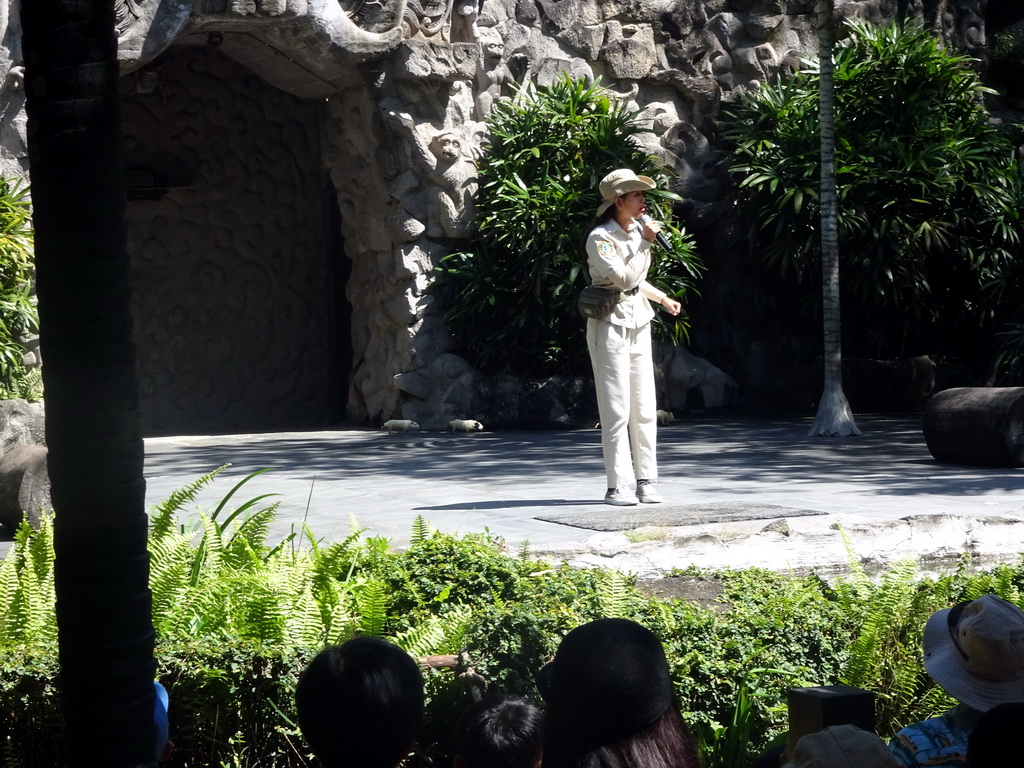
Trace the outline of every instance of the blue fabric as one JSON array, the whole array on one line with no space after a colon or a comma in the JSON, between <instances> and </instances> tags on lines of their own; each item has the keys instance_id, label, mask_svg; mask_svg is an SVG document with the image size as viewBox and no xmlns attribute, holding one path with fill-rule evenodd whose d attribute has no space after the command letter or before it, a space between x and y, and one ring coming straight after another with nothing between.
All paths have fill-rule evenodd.
<instances>
[{"instance_id":1,"label":"blue fabric","mask_svg":"<svg viewBox=\"0 0 1024 768\"><path fill-rule=\"evenodd\" d=\"M970 732L982 714L964 705L958 705L943 715L911 725L899 731L889 743L889 749L899 764L911 768L922 765L931 768L965 768L967 743Z\"/></svg>"},{"instance_id":2,"label":"blue fabric","mask_svg":"<svg viewBox=\"0 0 1024 768\"><path fill-rule=\"evenodd\" d=\"M158 682L154 682L155 695L154 718L157 732L156 749L155 754L158 761L162 758L169 736L169 722L168 715L169 701L166 689Z\"/></svg>"}]
</instances>

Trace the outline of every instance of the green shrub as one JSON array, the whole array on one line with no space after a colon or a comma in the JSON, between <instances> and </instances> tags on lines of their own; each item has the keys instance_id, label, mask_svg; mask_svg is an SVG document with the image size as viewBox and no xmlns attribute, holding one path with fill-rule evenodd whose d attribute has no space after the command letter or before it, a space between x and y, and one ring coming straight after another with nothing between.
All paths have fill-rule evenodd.
<instances>
[{"instance_id":1,"label":"green shrub","mask_svg":"<svg viewBox=\"0 0 1024 768\"><path fill-rule=\"evenodd\" d=\"M819 579L791 577L755 569L717 573L723 589L717 608L710 610L682 600L669 604L663 639L672 662L682 706L701 741L707 744L734 719L739 698L747 695L749 711L743 748L753 754L787 728L786 690L795 685L825 685L837 682L852 631Z\"/></svg>"},{"instance_id":2,"label":"green shrub","mask_svg":"<svg viewBox=\"0 0 1024 768\"><path fill-rule=\"evenodd\" d=\"M1005 65L1019 68L1024 65L1024 29L1017 27L1003 30L995 34L990 45L990 54L992 61Z\"/></svg>"},{"instance_id":3,"label":"green shrub","mask_svg":"<svg viewBox=\"0 0 1024 768\"><path fill-rule=\"evenodd\" d=\"M299 671L319 648L362 632L384 635L417 657L457 653L494 688L536 699L535 674L551 657L565 632L602 615L631 618L653 629L665 646L681 708L704 747L707 768L733 768L785 733L787 688L796 685L853 684L877 692L880 734L942 711L950 702L923 672L920 655L921 629L932 611L991 591L1019 603L1024 582L1024 561L973 574L966 561L953 575L922 580L911 563L899 563L874 580L859 570L833 583L754 569L683 573L684 578L713 582L720 593L713 604L655 599L638 589L632 576L611 571L557 567L506 552L503 541L484 533L458 537L432 531L419 519L410 548L397 553L383 540L357 535L328 546L312 537L303 548L293 536L272 547L264 538L275 507L260 496L229 512L226 503L250 478L237 483L213 512L196 512L182 524L174 518L215 475L215 471L176 493L151 513L152 580L159 675L171 695L172 737L178 746L171 765L281 768L307 766L309 753L296 729L292 694ZM38 532L23 525L10 554L0 565L0 756L5 767L61 765L52 574L52 521L45 517ZM427 713L411 768L451 764L453 724L472 699L458 675L435 669L426 674Z\"/></svg>"},{"instance_id":4,"label":"green shrub","mask_svg":"<svg viewBox=\"0 0 1024 768\"><path fill-rule=\"evenodd\" d=\"M58 669L56 647L40 645L28 650L6 644L0 647L0 764L6 767L45 768L61 765L61 720L59 716L59 694L56 683Z\"/></svg>"},{"instance_id":5,"label":"green shrub","mask_svg":"<svg viewBox=\"0 0 1024 768\"><path fill-rule=\"evenodd\" d=\"M170 692L171 739L175 742L175 765L196 766L216 766L227 760L229 765L275 768L302 765L309 754L294 723L294 689L300 672L319 648L304 649L251 643L226 637L222 639L207 638L185 642L162 641L157 648L160 680Z\"/></svg>"},{"instance_id":6,"label":"green shrub","mask_svg":"<svg viewBox=\"0 0 1024 768\"><path fill-rule=\"evenodd\" d=\"M22 342L28 336L38 332L38 314L33 290L34 270L33 232L31 222L31 207L27 187L19 181L0 178L0 399L20 398L38 401L41 396L41 380L38 370L30 372L25 369L23 359L26 349Z\"/></svg>"},{"instance_id":7,"label":"green shrub","mask_svg":"<svg viewBox=\"0 0 1024 768\"><path fill-rule=\"evenodd\" d=\"M391 599L389 612L398 618L418 608L440 610L446 606L464 604L475 606L502 601L512 597L525 565L497 549L492 539L486 535L472 534L459 539L433 535L414 542L402 554L391 558L391 567L384 572L384 582Z\"/></svg>"},{"instance_id":8,"label":"green shrub","mask_svg":"<svg viewBox=\"0 0 1024 768\"><path fill-rule=\"evenodd\" d=\"M669 205L677 196L664 190L666 178L657 159L645 154L631 137L640 130L635 113L598 84L590 85L566 77L545 89L526 84L515 99L497 102L488 119L490 139L479 165L480 188L476 201L480 232L471 250L444 257L435 286L443 300L447 319L461 351L486 373L512 373L535 377L557 374L585 374L590 371L585 345L580 342L582 322L575 305L578 292L585 284L578 245L585 226L592 220L599 201L596 189L601 178L615 168L626 167L659 178L661 190L648 193L651 212L664 223L675 253L658 256L648 278L675 297L681 299L700 269L692 239L673 225ZM685 315L674 319L659 312L654 331L678 340L687 328Z\"/></svg>"},{"instance_id":9,"label":"green shrub","mask_svg":"<svg viewBox=\"0 0 1024 768\"><path fill-rule=\"evenodd\" d=\"M835 50L836 183L838 188L844 353L854 356L901 357L926 353L956 355L977 367L988 364L1000 301L1012 308L1019 303L1013 288L1020 251L1024 187L1011 133L992 123L981 99L987 93L967 58L955 54L919 24L878 26L857 22L847 26L848 37ZM727 112L722 132L733 148L732 172L739 186L740 211L748 212L763 273L755 301L765 306L762 315L777 337L806 359L820 348L818 61L810 60L789 79L754 91Z\"/></svg>"}]
</instances>

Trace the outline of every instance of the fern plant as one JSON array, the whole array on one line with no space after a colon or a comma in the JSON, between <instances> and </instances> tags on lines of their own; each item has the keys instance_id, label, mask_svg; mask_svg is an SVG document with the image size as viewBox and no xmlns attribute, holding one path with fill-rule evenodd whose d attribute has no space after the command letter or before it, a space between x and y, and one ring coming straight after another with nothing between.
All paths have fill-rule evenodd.
<instances>
[{"instance_id":1,"label":"fern plant","mask_svg":"<svg viewBox=\"0 0 1024 768\"><path fill-rule=\"evenodd\" d=\"M57 629L54 609L55 597L53 570L53 516L45 513L40 518L38 530L34 530L26 520L22 522L16 532L13 545L7 557L0 562L0 606L6 606L6 610L0 617L0 647L48 647L56 645Z\"/></svg>"},{"instance_id":2,"label":"fern plant","mask_svg":"<svg viewBox=\"0 0 1024 768\"><path fill-rule=\"evenodd\" d=\"M431 531L430 527L422 515L418 515L413 521L412 530L410 537L410 544L416 544L425 541L429 536Z\"/></svg>"},{"instance_id":3,"label":"fern plant","mask_svg":"<svg viewBox=\"0 0 1024 768\"><path fill-rule=\"evenodd\" d=\"M845 611L853 613L859 630L850 646L848 659L843 675L843 683L874 691L876 695L876 722L879 732L892 733L910 722L941 713L956 703L930 680L922 665L922 640L924 625L934 612L958 602L962 595L951 579L921 581L913 560L903 560L893 565L874 582L860 569L855 570L852 578L837 583L836 594Z\"/></svg>"},{"instance_id":4,"label":"fern plant","mask_svg":"<svg viewBox=\"0 0 1024 768\"><path fill-rule=\"evenodd\" d=\"M274 494L263 494L249 499L236 508L228 508L229 501L262 471L252 473L236 483L211 511L197 510L181 523L176 518L226 467L221 467L179 490L154 510L150 523L151 579L154 624L160 637L224 636L270 645L313 648L340 642L357 633L386 636L396 628L390 612L394 604L389 585L373 573L387 570L380 565L389 546L385 539L361 539L362 530L357 528L344 540L324 545L303 523L272 548L266 542L270 526L278 511L278 502L266 503ZM464 616L456 610L447 616L416 615L416 624L398 634L419 649L441 641L464 623ZM413 524L412 540L425 541L431 536L430 526L420 517ZM294 546L299 534L308 541L308 546ZM435 599L446 603L448 593Z\"/></svg>"},{"instance_id":5,"label":"fern plant","mask_svg":"<svg viewBox=\"0 0 1024 768\"><path fill-rule=\"evenodd\" d=\"M599 610L603 616L611 618L619 618L627 616L627 601L635 584L635 578L618 570L610 570L603 573L600 579L598 589Z\"/></svg>"},{"instance_id":6,"label":"fern plant","mask_svg":"<svg viewBox=\"0 0 1024 768\"><path fill-rule=\"evenodd\" d=\"M436 654L455 653L461 651L472 616L472 609L466 605L459 605L442 614L430 615L416 625L390 639L413 656L424 656Z\"/></svg>"}]
</instances>

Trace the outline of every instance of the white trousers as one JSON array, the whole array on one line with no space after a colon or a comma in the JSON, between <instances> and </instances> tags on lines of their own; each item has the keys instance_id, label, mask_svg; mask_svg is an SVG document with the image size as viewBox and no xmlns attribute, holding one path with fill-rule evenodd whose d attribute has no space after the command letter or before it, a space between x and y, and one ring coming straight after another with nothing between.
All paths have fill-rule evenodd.
<instances>
[{"instance_id":1,"label":"white trousers","mask_svg":"<svg viewBox=\"0 0 1024 768\"><path fill-rule=\"evenodd\" d=\"M608 488L631 485L635 479L657 479L656 440L657 432L655 387L650 324L634 329L591 319L587 321L587 342L593 368L602 434L602 445Z\"/></svg>"}]
</instances>

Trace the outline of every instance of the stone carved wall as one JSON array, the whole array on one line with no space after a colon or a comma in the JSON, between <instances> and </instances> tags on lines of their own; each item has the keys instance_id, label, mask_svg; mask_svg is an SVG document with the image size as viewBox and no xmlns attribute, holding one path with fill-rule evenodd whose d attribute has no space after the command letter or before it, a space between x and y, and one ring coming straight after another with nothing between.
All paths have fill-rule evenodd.
<instances>
[{"instance_id":1,"label":"stone carved wall","mask_svg":"<svg viewBox=\"0 0 1024 768\"><path fill-rule=\"evenodd\" d=\"M598 77L621 98L641 111L647 130L639 137L647 150L664 158L679 174L672 188L686 199L680 211L689 227L712 233L705 256L711 270L736 242L713 130L722 104L791 66L804 53L814 51L813 0L340 0L119 0L120 53L126 73L144 69L174 42L213 43L272 85L299 96L328 99L324 164L337 188L342 232L353 271L346 292L353 309L353 372L345 404L350 424L375 423L394 416L414 417L426 428L440 428L452 417L475 417L472 372L454 361L441 312L424 289L440 257L461 244L471 222L474 181L468 170L484 138L482 122L495 102L527 78L544 86L565 73L590 80ZM955 45L973 55L982 55L984 0L911 0L909 8ZM894 16L897 0L836 0L838 13L879 22ZM436 136L457 135L460 153L439 171L441 160L427 153ZM24 162L16 141L0 131L1 152ZM266 184L286 183L287 173L270 165ZM16 46L7 45L10 71L21 62ZM230 99L213 106L218 115L235 108ZM302 296L315 303L315 291ZM9 110L20 110L12 97Z\"/></svg>"},{"instance_id":2,"label":"stone carved wall","mask_svg":"<svg viewBox=\"0 0 1024 768\"><path fill-rule=\"evenodd\" d=\"M173 49L160 58L152 89L138 87L151 79L130 76L122 80L122 114L129 185L146 169L156 173L167 194L132 188L127 210L128 248L132 258L133 305L145 432L246 431L324 426L330 414L330 348L328 277L321 212L321 156L318 130L319 104L301 101L269 86L209 47Z\"/></svg>"},{"instance_id":3,"label":"stone carved wall","mask_svg":"<svg viewBox=\"0 0 1024 768\"><path fill-rule=\"evenodd\" d=\"M23 85L24 62L21 50L20 25L17 15L19 6L2 0L0 4L0 174L6 177L21 176L27 173L28 165L27 159L26 118L24 109L25 99Z\"/></svg>"},{"instance_id":4,"label":"stone carved wall","mask_svg":"<svg viewBox=\"0 0 1024 768\"><path fill-rule=\"evenodd\" d=\"M672 188L686 200L681 212L690 228L717 227L730 219L727 185L715 144L714 125L725 102L794 66L800 56L817 49L812 0L714 0L700 3L604 2L597 0L482 0L470 38L479 42L474 74L468 73L458 42L424 44L415 26L408 28L399 55L385 65L376 100L387 131L396 139L401 162L388 191L398 214L392 228L402 243L403 261L412 272L406 279L406 306L414 327L410 352L394 382L401 393L402 415L428 428L440 428L452 417L487 418L478 394L491 383L453 360L444 325L422 289L422 275L437 263L437 256L458 244L462 232L437 226L428 203L435 180L432 167L416 166L424 138L455 130L475 150L484 119L496 99L509 96L514 85L527 77L544 86L565 72L591 80L598 77L640 114L647 130L638 137L647 151L663 158L678 173ZM967 51L977 50L978 3L959 10L950 23L950 3L924 3L915 10ZM842 16L881 22L895 14L895 0L838 2ZM666 394L666 401L685 402L686 377L678 377L668 384L685 390ZM374 411L349 416L375 418ZM381 330L378 336L393 337L393 331ZM705 401L722 399L706 392Z\"/></svg>"}]
</instances>

